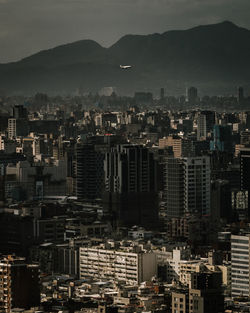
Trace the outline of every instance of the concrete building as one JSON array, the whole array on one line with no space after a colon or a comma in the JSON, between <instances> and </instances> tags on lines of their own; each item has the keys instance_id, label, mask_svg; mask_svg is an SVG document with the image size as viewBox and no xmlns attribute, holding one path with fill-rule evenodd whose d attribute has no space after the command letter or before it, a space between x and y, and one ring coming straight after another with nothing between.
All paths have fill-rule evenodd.
<instances>
[{"instance_id":1,"label":"concrete building","mask_svg":"<svg viewBox=\"0 0 250 313\"><path fill-rule=\"evenodd\" d=\"M25 259L12 256L7 256L0 259L0 308L6 312L10 312L14 308L19 308L28 309L35 306L39 306L40 302L39 275L39 269L37 265L30 265L25 262Z\"/></svg>"},{"instance_id":2,"label":"concrete building","mask_svg":"<svg viewBox=\"0 0 250 313\"><path fill-rule=\"evenodd\" d=\"M243 296L249 297L250 295L250 265L249 253L250 249L250 234L243 235L231 235L231 261L232 281L231 285L233 290L231 291L232 297Z\"/></svg>"},{"instance_id":3,"label":"concrete building","mask_svg":"<svg viewBox=\"0 0 250 313\"><path fill-rule=\"evenodd\" d=\"M31 164L27 161L21 161L16 164L9 164L6 168L6 196L12 197L13 190L16 188L23 190L23 194L25 197L30 199L34 197L42 199L44 196L61 195L66 195L66 162L61 160L60 161L48 160L52 162L39 162Z\"/></svg>"},{"instance_id":4,"label":"concrete building","mask_svg":"<svg viewBox=\"0 0 250 313\"><path fill-rule=\"evenodd\" d=\"M210 162L209 157L194 157L177 159L173 158L166 158L165 187L165 192L167 216L170 218L182 217L184 213L195 213L203 215L208 215L210 212Z\"/></svg>"},{"instance_id":5,"label":"concrete building","mask_svg":"<svg viewBox=\"0 0 250 313\"><path fill-rule=\"evenodd\" d=\"M113 219L113 224L115 227L126 226L130 227L135 225L142 226L146 228L156 227L158 220L158 204L157 181L157 162L154 158L154 154L145 147L138 145L123 144L125 145L118 145L106 154L104 163L105 181L105 185L104 204L106 209L112 213Z\"/></svg>"},{"instance_id":6,"label":"concrete building","mask_svg":"<svg viewBox=\"0 0 250 313\"><path fill-rule=\"evenodd\" d=\"M191 277L191 281L189 291L189 313L217 313L224 312L224 298L222 290L222 276L221 272L203 272L201 273L192 273Z\"/></svg>"},{"instance_id":7,"label":"concrete building","mask_svg":"<svg viewBox=\"0 0 250 313\"><path fill-rule=\"evenodd\" d=\"M209 157L205 157L183 158L185 175L184 178L185 182L184 189L185 201L184 205L185 209L185 212L192 213L199 213L203 215L206 215L210 213L210 161Z\"/></svg>"},{"instance_id":8,"label":"concrete building","mask_svg":"<svg viewBox=\"0 0 250 313\"><path fill-rule=\"evenodd\" d=\"M97 198L101 198L103 190L104 184L104 172L103 168L104 154L100 151L98 151L98 147L94 144L90 143L83 144L78 144L76 154L77 174L76 172L77 180L76 178L77 186L77 195L78 199L87 199L92 200Z\"/></svg>"},{"instance_id":9,"label":"concrete building","mask_svg":"<svg viewBox=\"0 0 250 313\"><path fill-rule=\"evenodd\" d=\"M189 104L194 105L197 103L198 99L198 91L196 87L190 87L186 89L186 100Z\"/></svg>"},{"instance_id":10,"label":"concrete building","mask_svg":"<svg viewBox=\"0 0 250 313\"><path fill-rule=\"evenodd\" d=\"M16 138L17 136L17 120L15 118L12 118L8 119L8 138L11 139Z\"/></svg>"},{"instance_id":11,"label":"concrete building","mask_svg":"<svg viewBox=\"0 0 250 313\"><path fill-rule=\"evenodd\" d=\"M211 133L213 129L215 122L215 112L211 111L203 111L198 115L197 124L197 140L206 140L206 138L211 136Z\"/></svg>"},{"instance_id":12,"label":"concrete building","mask_svg":"<svg viewBox=\"0 0 250 313\"><path fill-rule=\"evenodd\" d=\"M172 313L188 313L189 311L189 293L188 289L178 289L172 292Z\"/></svg>"},{"instance_id":13,"label":"concrete building","mask_svg":"<svg viewBox=\"0 0 250 313\"><path fill-rule=\"evenodd\" d=\"M159 148L172 147L175 159L176 158L178 158L192 156L193 154L192 143L190 140L184 139L180 137L176 136L170 136L163 138L159 139Z\"/></svg>"},{"instance_id":14,"label":"concrete building","mask_svg":"<svg viewBox=\"0 0 250 313\"><path fill-rule=\"evenodd\" d=\"M182 217L184 212L184 198L185 200L184 191L184 165L181 159L175 158L166 158L164 169L165 170L164 174L165 178L164 195L166 205L167 215L168 218L175 218Z\"/></svg>"},{"instance_id":15,"label":"concrete building","mask_svg":"<svg viewBox=\"0 0 250 313\"><path fill-rule=\"evenodd\" d=\"M144 281L149 281L153 276L157 275L157 267L156 256L153 252L139 251L134 251L137 249L130 249L121 247L112 249L111 248L107 249L103 246L99 246L95 247L81 247L79 251L80 257L80 280L89 277L100 279L104 279L122 281L126 281L127 284L136 285Z\"/></svg>"}]
</instances>

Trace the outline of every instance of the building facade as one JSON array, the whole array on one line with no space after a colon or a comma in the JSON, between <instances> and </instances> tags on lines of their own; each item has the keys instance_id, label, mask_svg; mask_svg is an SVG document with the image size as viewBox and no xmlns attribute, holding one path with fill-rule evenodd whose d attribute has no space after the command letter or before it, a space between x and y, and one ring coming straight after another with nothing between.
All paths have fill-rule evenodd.
<instances>
[{"instance_id":1,"label":"building facade","mask_svg":"<svg viewBox=\"0 0 250 313\"><path fill-rule=\"evenodd\" d=\"M80 280L89 277L100 279L108 279L124 281L131 285L136 285L144 281L150 280L153 276L157 275L157 269L156 256L154 253L141 251L135 252L118 249L108 249L97 247L81 247L79 251L80 257Z\"/></svg>"},{"instance_id":2,"label":"building facade","mask_svg":"<svg viewBox=\"0 0 250 313\"><path fill-rule=\"evenodd\" d=\"M250 297L250 274L249 276L250 268L250 261L249 257L250 245L250 233L245 235L231 235L231 273L232 271L231 278L231 291L232 297L243 296Z\"/></svg>"},{"instance_id":3,"label":"building facade","mask_svg":"<svg viewBox=\"0 0 250 313\"><path fill-rule=\"evenodd\" d=\"M27 309L35 306L39 306L40 302L39 275L39 269L37 265L30 265L25 262L25 259L12 256L9 256L0 258L0 309L2 309L6 312L11 312L12 308L22 308Z\"/></svg>"}]
</instances>

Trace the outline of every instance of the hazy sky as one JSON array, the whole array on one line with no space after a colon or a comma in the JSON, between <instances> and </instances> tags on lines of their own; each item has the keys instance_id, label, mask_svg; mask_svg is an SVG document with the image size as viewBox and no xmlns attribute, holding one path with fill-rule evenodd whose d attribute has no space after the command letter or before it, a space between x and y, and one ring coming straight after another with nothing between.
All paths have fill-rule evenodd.
<instances>
[{"instance_id":1,"label":"hazy sky","mask_svg":"<svg viewBox=\"0 0 250 313\"><path fill-rule=\"evenodd\" d=\"M250 21L249 17L250 7L250 0L0 0L0 63L16 60L43 49L47 49L58 45L83 39L93 39L105 46L111 45L122 36L129 33L140 34L146 34L165 31L173 29L184 29L202 24L214 23L229 20L239 25L250 29Z\"/></svg>"}]
</instances>

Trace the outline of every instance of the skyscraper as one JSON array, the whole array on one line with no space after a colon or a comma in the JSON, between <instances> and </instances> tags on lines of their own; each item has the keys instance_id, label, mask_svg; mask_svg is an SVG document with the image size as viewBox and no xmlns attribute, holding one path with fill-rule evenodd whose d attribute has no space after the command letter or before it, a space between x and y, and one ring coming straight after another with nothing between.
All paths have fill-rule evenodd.
<instances>
[{"instance_id":1,"label":"skyscraper","mask_svg":"<svg viewBox=\"0 0 250 313\"><path fill-rule=\"evenodd\" d=\"M161 88L160 91L160 99L163 100L165 96L165 92L164 88Z\"/></svg>"},{"instance_id":2,"label":"skyscraper","mask_svg":"<svg viewBox=\"0 0 250 313\"><path fill-rule=\"evenodd\" d=\"M127 144L123 145L118 145L114 148L112 148L110 152L106 153L104 165L105 177L105 192L104 201L106 204L106 208L112 212L114 223L118 226L128 226L139 225L147 227L155 226L158 220L158 198L156 180L156 161L154 160L154 156L147 148L137 145L132 145Z\"/></svg>"},{"instance_id":3,"label":"skyscraper","mask_svg":"<svg viewBox=\"0 0 250 313\"><path fill-rule=\"evenodd\" d=\"M8 120L8 135L9 139L12 139L16 137L17 135L17 120L15 118L11 118L9 119Z\"/></svg>"},{"instance_id":4,"label":"skyscraper","mask_svg":"<svg viewBox=\"0 0 250 313\"><path fill-rule=\"evenodd\" d=\"M243 87L238 87L238 91L237 98L239 104L241 105L244 100L244 91Z\"/></svg>"},{"instance_id":5,"label":"skyscraper","mask_svg":"<svg viewBox=\"0 0 250 313\"><path fill-rule=\"evenodd\" d=\"M185 213L205 215L210 214L210 162L209 157L202 156L204 157L192 157L176 159L170 158L166 160L166 181L165 192L167 216L170 217L181 217Z\"/></svg>"},{"instance_id":6,"label":"skyscraper","mask_svg":"<svg viewBox=\"0 0 250 313\"><path fill-rule=\"evenodd\" d=\"M196 87L189 87L191 88L187 88L186 93L186 100L189 104L193 105L197 103L198 97L198 91Z\"/></svg>"},{"instance_id":7,"label":"skyscraper","mask_svg":"<svg viewBox=\"0 0 250 313\"><path fill-rule=\"evenodd\" d=\"M184 215L184 175L185 175L184 170L184 166L183 161L179 158L167 158L165 165L165 187L164 185L165 191L165 197L167 212L167 216L170 218L180 217Z\"/></svg>"},{"instance_id":8,"label":"skyscraper","mask_svg":"<svg viewBox=\"0 0 250 313\"><path fill-rule=\"evenodd\" d=\"M241 185L241 190L246 190L250 191L250 148L245 148L240 150L240 167Z\"/></svg>"},{"instance_id":9,"label":"skyscraper","mask_svg":"<svg viewBox=\"0 0 250 313\"><path fill-rule=\"evenodd\" d=\"M18 119L27 119L28 115L27 109L22 105L15 105L13 108L13 118Z\"/></svg>"},{"instance_id":10,"label":"skyscraper","mask_svg":"<svg viewBox=\"0 0 250 313\"><path fill-rule=\"evenodd\" d=\"M76 158L77 162L76 179L77 188L76 189L78 199L87 200L93 200L99 198L101 198L103 189L104 177L103 165L104 155L101 151L98 151L98 147L92 143L86 143L77 145Z\"/></svg>"},{"instance_id":11,"label":"skyscraper","mask_svg":"<svg viewBox=\"0 0 250 313\"><path fill-rule=\"evenodd\" d=\"M204 156L202 157L192 157L183 159L184 165L184 174L185 172L184 183L185 181L184 188L185 202L184 206L185 208L185 212L192 213L196 213L206 215L210 213L210 161L209 157Z\"/></svg>"},{"instance_id":12,"label":"skyscraper","mask_svg":"<svg viewBox=\"0 0 250 313\"><path fill-rule=\"evenodd\" d=\"M210 150L220 151L223 152L223 151L232 152L233 148L232 135L231 127L228 125L222 126L224 125L214 125L213 130L213 139L214 140L210 141Z\"/></svg>"},{"instance_id":13,"label":"skyscraper","mask_svg":"<svg viewBox=\"0 0 250 313\"><path fill-rule=\"evenodd\" d=\"M198 117L197 122L197 140L205 140L213 129L215 122L215 112L211 111L201 111Z\"/></svg>"}]
</instances>

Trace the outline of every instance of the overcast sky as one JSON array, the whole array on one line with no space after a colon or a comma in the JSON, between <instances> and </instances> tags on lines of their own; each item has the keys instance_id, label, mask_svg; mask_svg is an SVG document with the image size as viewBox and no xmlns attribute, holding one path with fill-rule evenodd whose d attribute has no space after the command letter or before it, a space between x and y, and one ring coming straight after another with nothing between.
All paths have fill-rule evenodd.
<instances>
[{"instance_id":1,"label":"overcast sky","mask_svg":"<svg viewBox=\"0 0 250 313\"><path fill-rule=\"evenodd\" d=\"M214 23L229 20L239 25L250 29L250 0L0 0L0 63L17 60L38 51L82 39L91 39L95 40L104 46L109 46L125 34L146 34L176 29L184 29L203 24Z\"/></svg>"}]
</instances>

